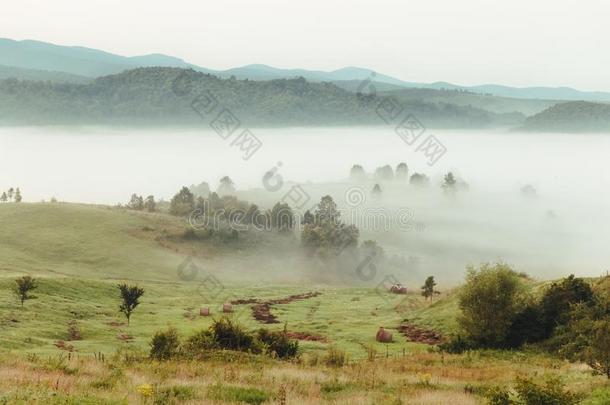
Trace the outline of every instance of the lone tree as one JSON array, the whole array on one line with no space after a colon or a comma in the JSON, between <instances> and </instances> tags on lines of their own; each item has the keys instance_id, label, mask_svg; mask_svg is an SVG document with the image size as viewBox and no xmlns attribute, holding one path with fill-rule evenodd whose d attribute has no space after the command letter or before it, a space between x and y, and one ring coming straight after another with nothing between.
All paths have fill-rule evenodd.
<instances>
[{"instance_id":1,"label":"lone tree","mask_svg":"<svg viewBox=\"0 0 610 405\"><path fill-rule=\"evenodd\" d=\"M449 172L444 176L444 180L442 186L445 192L449 193L453 193L456 191L456 187L457 181L453 173Z\"/></svg>"},{"instance_id":2,"label":"lone tree","mask_svg":"<svg viewBox=\"0 0 610 405\"><path fill-rule=\"evenodd\" d=\"M434 279L434 276L429 276L425 281L424 285L421 287L422 291L422 297L423 295L427 301L429 297L432 300L433 295L435 291L434 290L435 285L436 287L436 283Z\"/></svg>"},{"instance_id":3,"label":"lone tree","mask_svg":"<svg viewBox=\"0 0 610 405\"><path fill-rule=\"evenodd\" d=\"M20 203L22 201L22 197L21 192L19 188L16 188L14 197L14 201L17 203Z\"/></svg>"},{"instance_id":4,"label":"lone tree","mask_svg":"<svg viewBox=\"0 0 610 405\"><path fill-rule=\"evenodd\" d=\"M411 176L409 181L411 185L418 186L427 186L429 182L429 178L424 174L420 173L415 173Z\"/></svg>"},{"instance_id":5,"label":"lone tree","mask_svg":"<svg viewBox=\"0 0 610 405\"><path fill-rule=\"evenodd\" d=\"M408 167L406 163L402 162L397 165L395 172L395 176L396 180L400 180L404 181L408 180L409 176L408 175Z\"/></svg>"},{"instance_id":6,"label":"lone tree","mask_svg":"<svg viewBox=\"0 0 610 405\"><path fill-rule=\"evenodd\" d=\"M134 193L131 197L129 203L127 204L127 208L134 210L143 210L144 206L144 201L142 196L138 196L138 195Z\"/></svg>"},{"instance_id":7,"label":"lone tree","mask_svg":"<svg viewBox=\"0 0 610 405\"><path fill-rule=\"evenodd\" d=\"M366 174L362 166L358 164L356 164L351 168L350 173L350 178L352 181L359 182L366 180Z\"/></svg>"},{"instance_id":8,"label":"lone tree","mask_svg":"<svg viewBox=\"0 0 610 405\"><path fill-rule=\"evenodd\" d=\"M156 203L153 195L148 195L144 201L143 206L148 212L154 212L156 209Z\"/></svg>"},{"instance_id":9,"label":"lone tree","mask_svg":"<svg viewBox=\"0 0 610 405\"><path fill-rule=\"evenodd\" d=\"M382 192L381 188L379 184L375 184L372 190L372 194L375 196L380 196Z\"/></svg>"},{"instance_id":10,"label":"lone tree","mask_svg":"<svg viewBox=\"0 0 610 405\"><path fill-rule=\"evenodd\" d=\"M193 211L195 204L195 200L194 196L191 192L187 187L182 187L180 191L171 199L169 212L173 215L181 216L185 216L189 214Z\"/></svg>"},{"instance_id":11,"label":"lone tree","mask_svg":"<svg viewBox=\"0 0 610 405\"><path fill-rule=\"evenodd\" d=\"M33 298L33 296L29 295L29 292L37 288L36 280L29 276L24 276L15 280L16 284L13 291L20 301L22 308L24 304L24 301Z\"/></svg>"},{"instance_id":12,"label":"lone tree","mask_svg":"<svg viewBox=\"0 0 610 405\"><path fill-rule=\"evenodd\" d=\"M144 294L144 290L137 286L130 286L126 284L119 284L118 287L120 291L122 302L119 308L120 312L124 313L127 319L128 325L130 321L130 317L132 313L139 304L139 298Z\"/></svg>"},{"instance_id":13,"label":"lone tree","mask_svg":"<svg viewBox=\"0 0 610 405\"><path fill-rule=\"evenodd\" d=\"M236 192L235 187L233 182L230 178L229 176L225 176L220 179L220 183L217 191L219 195L232 195Z\"/></svg>"}]
</instances>

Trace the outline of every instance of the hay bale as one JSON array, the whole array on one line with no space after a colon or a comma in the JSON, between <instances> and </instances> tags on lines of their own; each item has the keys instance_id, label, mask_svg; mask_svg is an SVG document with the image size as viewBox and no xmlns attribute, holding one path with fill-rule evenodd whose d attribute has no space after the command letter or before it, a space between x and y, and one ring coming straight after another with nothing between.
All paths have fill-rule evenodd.
<instances>
[{"instance_id":1,"label":"hay bale","mask_svg":"<svg viewBox=\"0 0 610 405\"><path fill-rule=\"evenodd\" d=\"M232 305L228 303L224 303L226 304L223 304L223 313L231 313L233 312Z\"/></svg>"},{"instance_id":2,"label":"hay bale","mask_svg":"<svg viewBox=\"0 0 610 405\"><path fill-rule=\"evenodd\" d=\"M392 293L399 294L407 294L407 289L400 284L395 284L391 286L390 290Z\"/></svg>"},{"instance_id":3,"label":"hay bale","mask_svg":"<svg viewBox=\"0 0 610 405\"><path fill-rule=\"evenodd\" d=\"M200 309L200 316L208 316L210 315L210 311L209 308L205 307L201 308Z\"/></svg>"},{"instance_id":4,"label":"hay bale","mask_svg":"<svg viewBox=\"0 0 610 405\"><path fill-rule=\"evenodd\" d=\"M382 327L380 327L376 335L376 341L379 342L385 343L389 343L393 341L392 334L390 331L386 330Z\"/></svg>"}]
</instances>

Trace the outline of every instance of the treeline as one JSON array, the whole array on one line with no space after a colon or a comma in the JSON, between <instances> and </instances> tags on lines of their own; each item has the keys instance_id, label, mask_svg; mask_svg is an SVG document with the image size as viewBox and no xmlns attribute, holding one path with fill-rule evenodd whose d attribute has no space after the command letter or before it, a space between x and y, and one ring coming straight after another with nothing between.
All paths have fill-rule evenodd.
<instances>
[{"instance_id":1,"label":"treeline","mask_svg":"<svg viewBox=\"0 0 610 405\"><path fill-rule=\"evenodd\" d=\"M526 119L522 129L530 131L576 132L606 132L610 131L610 104L597 103L581 101L560 103Z\"/></svg>"},{"instance_id":2,"label":"treeline","mask_svg":"<svg viewBox=\"0 0 610 405\"><path fill-rule=\"evenodd\" d=\"M479 348L498 348L503 349L518 348L526 344L534 345L571 360L585 362L595 371L610 378L610 296L607 285L608 277L601 278L597 289L583 279L570 276L544 287L538 295L528 291L529 278L524 274L515 272L505 263L484 264L479 268L469 267L466 284L459 293L459 305L462 315L458 318L461 331L453 340L442 347L447 351L456 352Z\"/></svg>"},{"instance_id":3,"label":"treeline","mask_svg":"<svg viewBox=\"0 0 610 405\"><path fill-rule=\"evenodd\" d=\"M427 187L430 183L430 179L426 174L416 172L410 174L409 169L406 163L401 162L394 169L388 164L376 168L373 174L367 173L363 167L358 164L352 166L349 175L350 181L357 183L364 183L373 181L374 183L372 190L372 195L380 195L383 191L383 183L392 182L409 182L410 185L417 187ZM458 178L453 172L449 171L443 177L443 181L441 187L445 193L452 194L458 191L470 189L468 183L462 179Z\"/></svg>"},{"instance_id":4,"label":"treeline","mask_svg":"<svg viewBox=\"0 0 610 405\"><path fill-rule=\"evenodd\" d=\"M260 81L225 79L195 71L176 68L151 67L134 69L119 74L102 77L85 84L24 81L9 79L0 81L0 124L74 124L209 125L190 108L194 98L202 94L211 95L223 108L227 108L243 123L249 125L291 126L296 125L384 125L376 111L382 96L360 97L333 84L308 82L304 78ZM505 115L492 113L482 109L445 103L429 103L418 100L407 100L401 106L431 127L452 127L459 128L484 127L507 124ZM509 119L514 124L521 124L521 117L516 121Z\"/></svg>"}]
</instances>

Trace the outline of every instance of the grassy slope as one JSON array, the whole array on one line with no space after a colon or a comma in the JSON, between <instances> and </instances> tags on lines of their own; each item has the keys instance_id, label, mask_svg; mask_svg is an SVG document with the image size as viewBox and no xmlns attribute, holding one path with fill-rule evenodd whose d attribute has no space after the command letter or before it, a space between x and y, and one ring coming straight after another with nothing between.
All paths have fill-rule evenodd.
<instances>
[{"instance_id":1,"label":"grassy slope","mask_svg":"<svg viewBox=\"0 0 610 405\"><path fill-rule=\"evenodd\" d=\"M481 398L464 392L464 385L509 384L517 373L555 373L563 376L570 388L590 395L588 404L602 404L608 397L607 383L600 377L591 377L587 369L534 353L483 353L454 356L427 353L428 346L407 342L395 333L396 343L385 345L373 341L378 326L393 327L405 319L446 332L454 331L457 302L455 291L444 294L429 306L416 294L397 296L362 288L335 288L312 285L265 285L252 279L249 286L226 285L222 293L209 298L199 279L194 282L179 282L175 276L175 267L190 247L172 244L172 235L179 235L185 225L181 221L164 215L136 213L103 207L68 204L1 204L0 221L4 226L0 239L0 377L0 389L9 403L86 403L88 396L96 397L89 403L100 403L100 397L120 403L136 403L142 399L135 387L147 382L158 387L187 386L191 403L210 403L211 386L219 382L237 387L259 388L277 396L280 384L286 384L288 403L392 403L397 398L408 398L407 403L445 403L466 404L481 403ZM109 358L119 349L145 353L151 334L172 324L184 337L209 325L212 319L197 316L199 306L210 306L216 315L223 301L233 298L274 298L313 290L322 291L321 297L273 307L273 313L292 330L324 335L330 343L301 342L305 364L294 365L268 360L248 360L236 365L223 362L195 364L130 363L119 359L103 362L94 360L93 353L102 351ZM123 278L136 279L147 290L128 327L118 312L116 281ZM346 350L351 360L364 359L371 348L377 352L377 361L354 364L348 368L334 370L309 362L324 354L330 344ZM34 273L41 282L36 297L21 308L9 290L16 275ZM66 343L74 345L76 356L69 361L54 343L67 338L67 322L77 319L83 339ZM261 327L251 318L248 306L239 306L234 316L251 328ZM218 246L209 246L200 256L204 264L220 252ZM118 337L122 334L132 336L133 340L127 343ZM30 379L33 374L38 375L38 383ZM270 328L283 328L282 323Z\"/></svg>"},{"instance_id":2,"label":"grassy slope","mask_svg":"<svg viewBox=\"0 0 610 405\"><path fill-rule=\"evenodd\" d=\"M395 327L415 308L425 307L425 303L416 295L401 297L369 289L320 287L315 285L264 285L254 278L241 281L250 283L249 287L226 286L219 295L206 294L202 276L191 282L181 282L176 276L176 267L184 258L189 246L173 247L171 234L179 235L184 227L183 221L165 215L140 213L103 207L69 204L2 204L0 208L0 222L4 224L0 240L0 254L2 258L0 284L0 319L4 327L0 334L3 347L17 350L55 352L54 341L67 339L67 322L75 317L81 326L84 339L73 343L77 350L85 352L103 351L110 352L126 344L144 349L153 332L170 324L187 334L210 324L210 319L196 317L200 306L210 306L214 312L226 301L237 298L275 298L315 290L323 292L320 297L275 307L273 311L282 322L287 321L290 329L324 336L347 351L353 359L366 356L366 345L376 345L374 335L379 326ZM118 304L115 284L120 280L135 280L147 290L130 326L109 326L123 321L117 310ZM34 293L38 298L27 302L25 308L21 309L10 291L14 277L29 273L39 278L41 287ZM400 343L390 346L390 351L398 352L422 346L405 342L397 336ZM260 326L251 320L249 307L242 306L236 315L254 327ZM133 342L127 344L116 338L121 332L135 337ZM319 343L303 343L306 349L316 351L326 346ZM205 267L205 256L214 256L218 249L213 247L205 251L201 259Z\"/></svg>"},{"instance_id":3,"label":"grassy slope","mask_svg":"<svg viewBox=\"0 0 610 405\"><path fill-rule=\"evenodd\" d=\"M142 231L143 227L152 223L167 227L176 226L174 218L152 214L142 214L103 207L69 204L3 204L0 208L0 221L3 225L3 231L0 235L0 254L3 259L0 269L4 276L12 276L24 273L49 276L74 276L97 279L122 278L156 280L168 279L167 268L182 259L178 256L158 248L157 243L130 235Z\"/></svg>"}]
</instances>

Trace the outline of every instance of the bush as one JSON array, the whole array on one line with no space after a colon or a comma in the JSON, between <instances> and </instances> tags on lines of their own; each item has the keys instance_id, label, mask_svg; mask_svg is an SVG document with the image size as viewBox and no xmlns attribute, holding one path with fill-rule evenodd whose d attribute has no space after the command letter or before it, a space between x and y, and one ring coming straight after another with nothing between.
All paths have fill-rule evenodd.
<instances>
[{"instance_id":1,"label":"bush","mask_svg":"<svg viewBox=\"0 0 610 405\"><path fill-rule=\"evenodd\" d=\"M509 393L507 389L497 386L493 386L495 387L488 388L484 394L485 399L486 397L488 405L510 405L513 403L510 399Z\"/></svg>"},{"instance_id":2,"label":"bush","mask_svg":"<svg viewBox=\"0 0 610 405\"><path fill-rule=\"evenodd\" d=\"M583 303L592 305L595 301L593 291L589 284L585 282L582 278L575 278L573 274L557 283L553 283L545 293L540 304L541 318L545 335L543 338L549 338L557 325L564 325L568 323L570 310L573 304Z\"/></svg>"},{"instance_id":3,"label":"bush","mask_svg":"<svg viewBox=\"0 0 610 405\"><path fill-rule=\"evenodd\" d=\"M548 376L543 384L536 384L531 378L523 377L517 377L515 388L520 398L525 405L574 405L580 402L580 397L572 392L565 390L564 385L558 377L552 376Z\"/></svg>"},{"instance_id":4,"label":"bush","mask_svg":"<svg viewBox=\"0 0 610 405\"><path fill-rule=\"evenodd\" d=\"M324 362L327 366L336 367L341 367L345 365L347 361L347 356L345 352L335 347L331 346L328 350L326 357L324 358Z\"/></svg>"},{"instance_id":5,"label":"bush","mask_svg":"<svg viewBox=\"0 0 610 405\"><path fill-rule=\"evenodd\" d=\"M514 318L520 308L520 296L522 288L522 281L518 274L507 265L502 263L493 264L482 264L478 270L472 267L468 268L467 282L460 292L459 301L459 306L462 312L459 322L468 339L483 347L501 347L505 345L505 341Z\"/></svg>"},{"instance_id":6,"label":"bush","mask_svg":"<svg viewBox=\"0 0 610 405\"><path fill-rule=\"evenodd\" d=\"M268 354L277 356L279 358L290 358L295 357L298 353L298 341L289 339L285 331L281 332L272 332L265 329L260 329L258 332L258 339L266 346Z\"/></svg>"},{"instance_id":7,"label":"bush","mask_svg":"<svg viewBox=\"0 0 610 405\"><path fill-rule=\"evenodd\" d=\"M222 318L219 320L214 322L211 328L213 339L219 348L232 350L245 351L249 351L253 353L262 353L262 348L260 342L251 334L247 332L240 326L234 323L228 318Z\"/></svg>"},{"instance_id":8,"label":"bush","mask_svg":"<svg viewBox=\"0 0 610 405\"><path fill-rule=\"evenodd\" d=\"M158 360L166 360L170 359L178 354L180 345L178 333L174 328L169 328L168 330L156 332L151 340L150 345L151 347L149 357Z\"/></svg>"},{"instance_id":9,"label":"bush","mask_svg":"<svg viewBox=\"0 0 610 405\"><path fill-rule=\"evenodd\" d=\"M476 348L476 344L470 340L467 339L460 335L458 335L453 338L447 342L439 345L440 350L448 353L459 354L469 350L472 350Z\"/></svg>"},{"instance_id":10,"label":"bush","mask_svg":"<svg viewBox=\"0 0 610 405\"><path fill-rule=\"evenodd\" d=\"M206 351L214 349L218 347L214 339L213 333L209 330L203 330L198 332L194 335L188 338L182 347L182 351L186 356L197 357L203 355Z\"/></svg>"},{"instance_id":11,"label":"bush","mask_svg":"<svg viewBox=\"0 0 610 405\"><path fill-rule=\"evenodd\" d=\"M515 316L510 327L505 340L506 346L514 348L519 347L525 343L531 343L538 342L546 338L545 326L542 321L543 314L538 305L532 304L527 306Z\"/></svg>"}]
</instances>

